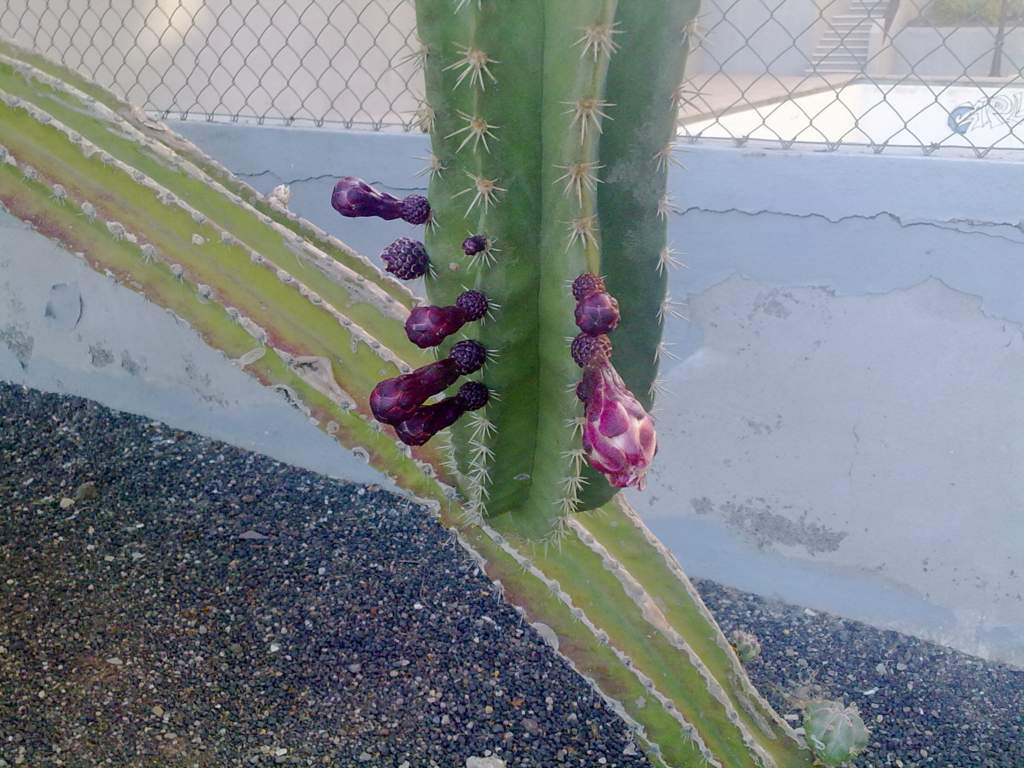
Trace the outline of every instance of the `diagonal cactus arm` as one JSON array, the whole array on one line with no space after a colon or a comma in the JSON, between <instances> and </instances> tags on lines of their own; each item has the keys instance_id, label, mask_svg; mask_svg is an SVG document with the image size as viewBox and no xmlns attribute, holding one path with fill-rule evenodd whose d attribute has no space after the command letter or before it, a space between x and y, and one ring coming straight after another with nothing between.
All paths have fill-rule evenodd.
<instances>
[{"instance_id":1,"label":"diagonal cactus arm","mask_svg":"<svg viewBox=\"0 0 1024 768\"><path fill-rule=\"evenodd\" d=\"M622 301L622 326L610 339L622 342L611 357L630 389L650 408L664 314L666 278L661 264L666 246L665 183L686 48L681 42L698 9L692 0L651 3L582 0L568 4L539 0L511 4L482 0L454 5L448 0L417 0L418 29L424 48L428 124L434 154L429 198L435 215L425 240L435 268L426 285L434 304L449 304L466 287L482 290L499 307L493 320L469 331L498 356L481 375L497 399L481 414L453 428L453 458L474 513L508 518L502 525L535 540L559 535L566 514L600 506L617 492L602 473L587 467L588 445L580 440L586 410L576 394L581 372L569 345L578 332L601 333L579 324L570 284L583 273L605 276L608 289ZM464 238L475 233L489 245L484 256L463 249ZM642 482L643 468L614 476Z\"/></svg>"}]
</instances>

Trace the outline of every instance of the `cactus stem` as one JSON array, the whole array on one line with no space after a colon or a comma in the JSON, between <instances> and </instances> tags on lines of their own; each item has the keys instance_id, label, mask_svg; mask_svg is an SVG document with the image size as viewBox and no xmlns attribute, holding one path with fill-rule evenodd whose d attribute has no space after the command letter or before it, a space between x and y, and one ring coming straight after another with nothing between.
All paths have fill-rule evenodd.
<instances>
[{"instance_id":1,"label":"cactus stem","mask_svg":"<svg viewBox=\"0 0 1024 768\"><path fill-rule=\"evenodd\" d=\"M656 165L657 171L664 172L668 170L669 165L673 165L680 168L684 167L681 161L675 156L672 142L671 141L653 155Z\"/></svg>"},{"instance_id":2,"label":"cactus stem","mask_svg":"<svg viewBox=\"0 0 1024 768\"><path fill-rule=\"evenodd\" d=\"M678 355L671 351L670 347L675 345L673 343L662 341L657 346L654 356L655 362L659 363L666 358L676 360L680 359Z\"/></svg>"},{"instance_id":3,"label":"cactus stem","mask_svg":"<svg viewBox=\"0 0 1024 768\"><path fill-rule=\"evenodd\" d=\"M596 215L590 215L577 217L566 223L568 227L569 237L566 247L566 253L578 243L585 248L589 247L593 248L597 248L596 229L596 223L597 219Z\"/></svg>"},{"instance_id":4,"label":"cactus stem","mask_svg":"<svg viewBox=\"0 0 1024 768\"><path fill-rule=\"evenodd\" d=\"M673 300L671 294L667 294L659 309L657 315L659 322L664 323L667 317L671 317L688 321L688 317L679 310L683 305L679 302Z\"/></svg>"},{"instance_id":5,"label":"cactus stem","mask_svg":"<svg viewBox=\"0 0 1024 768\"><path fill-rule=\"evenodd\" d=\"M588 54L592 54L594 61L597 62L600 56L611 56L619 47L612 37L621 33L615 22L611 24L594 24L581 28L584 34L573 44L577 46L582 45L581 58L585 58Z\"/></svg>"},{"instance_id":6,"label":"cactus stem","mask_svg":"<svg viewBox=\"0 0 1024 768\"><path fill-rule=\"evenodd\" d=\"M458 110L458 116L467 122L466 126L450 133L445 138L452 138L464 133L466 134L455 151L459 152L472 141L472 148L475 152L481 142L486 152L490 152L489 146L487 142L487 138L498 141L492 130L501 127L489 123L483 118Z\"/></svg>"},{"instance_id":7,"label":"cactus stem","mask_svg":"<svg viewBox=\"0 0 1024 768\"><path fill-rule=\"evenodd\" d=\"M460 58L443 69L447 70L462 69L455 83L454 88L458 87L467 77L470 85L478 87L481 91L485 90L485 75L493 84L498 82L489 69L489 64L496 64L501 62L490 58L483 50L469 46L457 46Z\"/></svg>"},{"instance_id":8,"label":"cactus stem","mask_svg":"<svg viewBox=\"0 0 1024 768\"><path fill-rule=\"evenodd\" d=\"M474 466L471 471L469 477L471 483L480 486L481 490L491 482L491 477L488 468L482 465L478 466Z\"/></svg>"},{"instance_id":9,"label":"cactus stem","mask_svg":"<svg viewBox=\"0 0 1024 768\"><path fill-rule=\"evenodd\" d=\"M484 440L492 436L496 433L496 427L485 415L478 412L474 412L470 414L469 424L472 431L472 439L477 440Z\"/></svg>"},{"instance_id":10,"label":"cactus stem","mask_svg":"<svg viewBox=\"0 0 1024 768\"><path fill-rule=\"evenodd\" d=\"M422 132L429 133L433 132L436 122L436 111L428 103L424 102L417 109L412 111L413 119L414 124L419 127Z\"/></svg>"},{"instance_id":11,"label":"cactus stem","mask_svg":"<svg viewBox=\"0 0 1024 768\"><path fill-rule=\"evenodd\" d=\"M678 252L669 246L665 246L660 252L657 267L658 274L664 274L668 268L685 268L688 266L677 258Z\"/></svg>"},{"instance_id":12,"label":"cactus stem","mask_svg":"<svg viewBox=\"0 0 1024 768\"><path fill-rule=\"evenodd\" d=\"M495 239L487 238L487 244L485 248L473 254L470 258L470 266L475 268L478 267L492 267L498 262L497 254L501 254L501 249L494 247Z\"/></svg>"},{"instance_id":13,"label":"cactus stem","mask_svg":"<svg viewBox=\"0 0 1024 768\"><path fill-rule=\"evenodd\" d=\"M423 68L430 52L428 47L417 35L414 39L415 44L412 51L397 62L399 66L407 64L413 64L413 71L417 71Z\"/></svg>"},{"instance_id":14,"label":"cactus stem","mask_svg":"<svg viewBox=\"0 0 1024 768\"><path fill-rule=\"evenodd\" d=\"M579 127L581 144L586 141L588 128L597 133L601 134L601 119L612 120L603 110L616 105L600 99L587 97L575 101L561 102L571 108L562 113L574 115L569 127Z\"/></svg>"},{"instance_id":15,"label":"cactus stem","mask_svg":"<svg viewBox=\"0 0 1024 768\"><path fill-rule=\"evenodd\" d=\"M673 199L670 195L666 193L659 200L657 208L657 217L662 220L667 220L669 213L679 213L680 211L675 207Z\"/></svg>"},{"instance_id":16,"label":"cactus stem","mask_svg":"<svg viewBox=\"0 0 1024 768\"><path fill-rule=\"evenodd\" d=\"M596 190L596 185L603 181L597 177L596 172L605 167L595 161L586 161L563 165L556 165L555 167L566 172L555 180L554 183L564 182L563 194L568 197L574 192L579 205L582 209L584 191L592 192Z\"/></svg>"},{"instance_id":17,"label":"cactus stem","mask_svg":"<svg viewBox=\"0 0 1024 768\"><path fill-rule=\"evenodd\" d=\"M432 153L428 155L415 158L424 161L428 164L417 173L416 176L427 176L429 180L442 175L446 168L437 156Z\"/></svg>"},{"instance_id":18,"label":"cactus stem","mask_svg":"<svg viewBox=\"0 0 1024 768\"><path fill-rule=\"evenodd\" d=\"M491 448L483 442L473 441L471 444L471 454L473 458L473 462L478 464L493 459L494 454Z\"/></svg>"},{"instance_id":19,"label":"cactus stem","mask_svg":"<svg viewBox=\"0 0 1024 768\"><path fill-rule=\"evenodd\" d=\"M467 218L479 203L485 214L492 205L496 205L498 201L498 194L508 190L497 185L498 179L490 179L466 171L467 176L474 181L472 185L457 193L452 197L458 197L465 194L473 192L474 194L465 214Z\"/></svg>"},{"instance_id":20,"label":"cactus stem","mask_svg":"<svg viewBox=\"0 0 1024 768\"><path fill-rule=\"evenodd\" d=\"M649 387L648 394L651 398L666 396L668 392L666 381L660 376L654 379Z\"/></svg>"}]
</instances>

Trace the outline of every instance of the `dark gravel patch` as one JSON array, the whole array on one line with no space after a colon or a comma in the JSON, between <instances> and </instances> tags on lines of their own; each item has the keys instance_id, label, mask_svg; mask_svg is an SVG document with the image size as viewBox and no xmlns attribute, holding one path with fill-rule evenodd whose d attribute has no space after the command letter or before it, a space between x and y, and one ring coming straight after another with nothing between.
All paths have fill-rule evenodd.
<instances>
[{"instance_id":1,"label":"dark gravel patch","mask_svg":"<svg viewBox=\"0 0 1024 768\"><path fill-rule=\"evenodd\" d=\"M0 384L0 766L237 766L241 765L462 766L469 756L498 755L511 766L646 766L643 755L632 756L627 727L509 606L496 599L491 585L442 527L418 506L378 489L336 482L244 451L85 401Z\"/></svg>"},{"instance_id":2,"label":"dark gravel patch","mask_svg":"<svg viewBox=\"0 0 1024 768\"><path fill-rule=\"evenodd\" d=\"M854 764L858 766L902 766L906 768L1022 768L1024 764L1024 672L905 635L734 590L706 580L695 580L696 587L727 633L738 628L753 632L762 643L761 657L746 666L753 681L777 709L798 724L799 700L822 697L856 704L872 733L869 748Z\"/></svg>"}]
</instances>

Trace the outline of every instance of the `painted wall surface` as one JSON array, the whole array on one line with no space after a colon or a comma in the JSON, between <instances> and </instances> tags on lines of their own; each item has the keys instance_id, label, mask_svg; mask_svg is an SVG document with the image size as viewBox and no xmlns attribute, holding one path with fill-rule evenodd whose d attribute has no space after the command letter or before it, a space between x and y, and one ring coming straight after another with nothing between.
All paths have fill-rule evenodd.
<instances>
[{"instance_id":1,"label":"painted wall surface","mask_svg":"<svg viewBox=\"0 0 1024 768\"><path fill-rule=\"evenodd\" d=\"M115 408L140 414L331 475L391 486L379 473L343 449L282 398L252 379L219 352L209 348L185 322L90 267L5 212L0 212L0 379L48 391L70 393L90 398Z\"/></svg>"},{"instance_id":2,"label":"painted wall surface","mask_svg":"<svg viewBox=\"0 0 1024 768\"><path fill-rule=\"evenodd\" d=\"M1007 161L746 150L702 145L680 149L685 168L670 180L678 210L671 220L672 239L690 268L673 271L670 289L689 320L672 319L667 333L677 360L667 360L658 422L662 448L647 492L631 499L691 574L945 642L968 651L1024 663L1024 403L1017 386L1024 378L1024 239L1016 187L1022 166ZM399 194L422 186L416 174L427 146L422 136L289 130L186 123L176 126L263 192L289 182L293 208L371 255L411 227L340 219L329 206L330 188L339 174L361 175ZM318 433L304 424L276 440L278 452L303 465L310 458L299 450ZM0 377L23 376L49 356L38 349L24 371L13 353L0 357ZM97 372L84 364L82 377L53 385L79 392ZM23 283L22 270L0 267L0 283ZM239 373L221 358L209 369ZM335 469L347 466L324 446ZM131 313L159 313L141 304Z\"/></svg>"}]
</instances>

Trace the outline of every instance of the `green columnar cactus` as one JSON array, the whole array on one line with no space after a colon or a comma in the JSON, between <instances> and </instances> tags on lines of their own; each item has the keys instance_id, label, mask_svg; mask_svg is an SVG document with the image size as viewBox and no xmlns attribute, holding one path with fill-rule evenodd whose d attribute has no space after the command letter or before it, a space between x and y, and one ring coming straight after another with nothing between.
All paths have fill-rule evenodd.
<instances>
[{"instance_id":1,"label":"green columnar cactus","mask_svg":"<svg viewBox=\"0 0 1024 768\"><path fill-rule=\"evenodd\" d=\"M615 403L627 384L646 408L653 376L667 253L658 208L663 195L676 65L652 68L645 40L681 65L678 35L695 9L677 2L430 0L419 7L428 89L438 99L433 114L436 167L428 195L435 214L425 237L434 273L427 281L437 311L422 307L398 279L425 269L416 246L403 243L387 251L389 275L319 228L288 211L283 192L264 198L184 139L59 65L0 40L0 204L91 265L182 318L206 341L431 508L494 583L623 716L654 766L808 766L812 754L752 687L730 646L676 562L620 498L595 506L613 492L596 473L577 495L572 471L581 463L581 438L566 421L584 415L571 391L582 378L591 402ZM602 331L615 323L610 299L586 300L597 284L581 285L576 297L569 284L580 273L604 274L606 289L618 298L619 327L609 336L623 385L604 368L580 369L571 358L606 353ZM459 416L453 466L425 437ZM425 200L382 201L386 214L421 222ZM572 345L578 306L581 324L597 334ZM407 375L415 383L412 401L404 384L378 385ZM561 529L558 549L533 543ZM585 97L613 120L577 108ZM423 407L416 397L428 390L443 399ZM401 443L378 417L395 418ZM487 127L459 117L459 111L488 120ZM631 429L644 420L627 408ZM422 351L441 342L438 357Z\"/></svg>"},{"instance_id":2,"label":"green columnar cactus","mask_svg":"<svg viewBox=\"0 0 1024 768\"><path fill-rule=\"evenodd\" d=\"M589 376L593 383L617 384L600 403L629 403L643 435L643 406L650 407L666 298L666 178L686 49L685 34L698 9L696 0L645 3L586 0L570 3L530 0L513 4L487 0L417 0L417 16L425 71L427 120L433 152L429 197L434 217L424 239L434 267L426 282L434 304L451 304L466 287L483 291L498 308L489 321L466 330L498 355L482 372L482 379L496 396L483 412L456 425L453 431L454 458L473 512L492 518L504 529L531 538L547 538L570 513L601 506L625 483L641 484L650 457L635 449L627 471L615 472L614 461L602 463L599 419L588 427L585 406L577 397L583 361L570 355L570 342L582 330L603 336L581 324L570 286L580 274L603 275L609 293L621 302L622 327L610 337L621 342L610 358L623 379ZM478 237L484 249L465 248L467 235ZM625 395L627 384L641 402ZM645 439L653 453L653 433ZM572 351L583 347L586 332Z\"/></svg>"}]
</instances>

